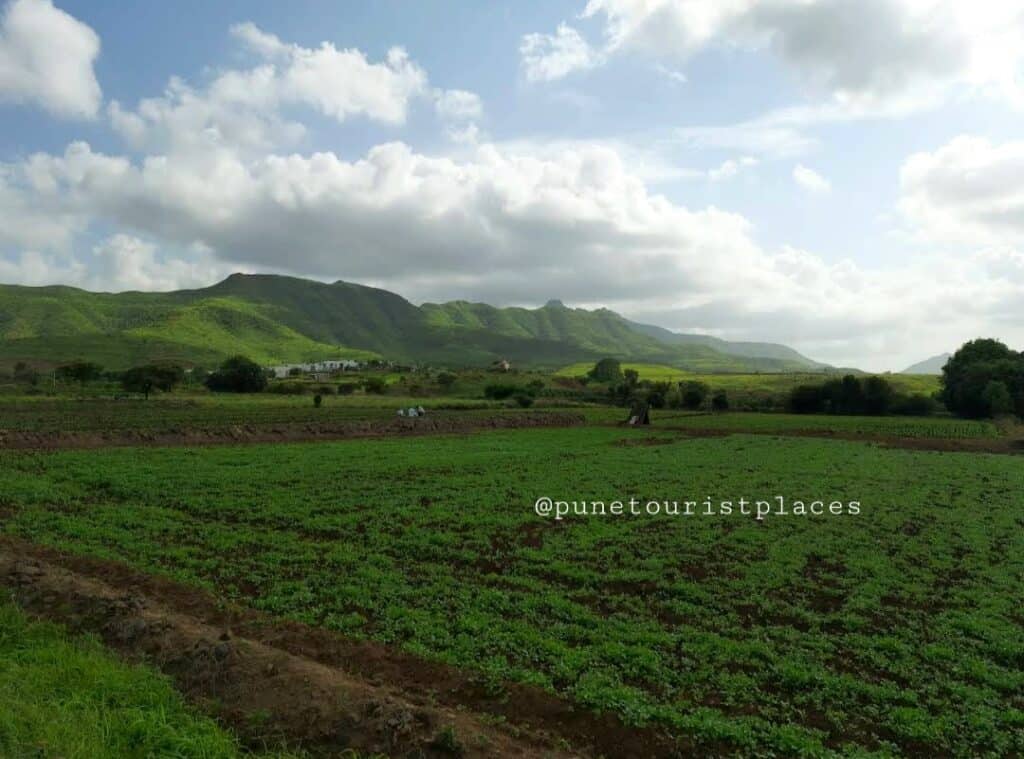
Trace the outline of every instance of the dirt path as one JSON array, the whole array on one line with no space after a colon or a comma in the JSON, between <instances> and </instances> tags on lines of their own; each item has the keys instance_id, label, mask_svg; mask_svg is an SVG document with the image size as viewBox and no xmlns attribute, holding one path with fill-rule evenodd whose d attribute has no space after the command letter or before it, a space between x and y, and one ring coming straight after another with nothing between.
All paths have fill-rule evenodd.
<instances>
[{"instance_id":1,"label":"dirt path","mask_svg":"<svg viewBox=\"0 0 1024 759\"><path fill-rule=\"evenodd\" d=\"M472 432L484 430L576 426L585 423L583 415L577 413L540 411L486 416L464 416L439 413L417 418L392 418L310 423L265 425L235 425L223 427L154 430L63 431L0 430L0 449L36 449L95 448L117 446L187 446L281 442L298 442L386 436L401 436Z\"/></svg>"},{"instance_id":2,"label":"dirt path","mask_svg":"<svg viewBox=\"0 0 1024 759\"><path fill-rule=\"evenodd\" d=\"M392 756L535 757L574 757L613 755L627 757L689 756L672 737L657 730L629 728L613 716L592 714L539 689L510 684L497 691L466 673L374 642L351 640L325 630L274 619L253 610L228 605L210 594L161 578L135 572L121 564L78 557L0 535L0 583L28 613L95 634L129 660L144 661L166 672L188 698L230 725L248 746L261 746L280 741L329 757L349 749Z\"/></svg>"}]
</instances>

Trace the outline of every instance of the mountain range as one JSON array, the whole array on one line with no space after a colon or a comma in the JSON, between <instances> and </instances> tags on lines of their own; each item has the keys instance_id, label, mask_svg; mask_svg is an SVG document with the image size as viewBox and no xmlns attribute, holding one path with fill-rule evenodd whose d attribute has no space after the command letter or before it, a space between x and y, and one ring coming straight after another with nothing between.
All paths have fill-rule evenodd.
<instances>
[{"instance_id":1,"label":"mountain range","mask_svg":"<svg viewBox=\"0 0 1024 759\"><path fill-rule=\"evenodd\" d=\"M942 373L942 369L951 356L951 353L942 353L909 366L900 373L905 374L929 374L938 375Z\"/></svg>"},{"instance_id":2,"label":"mountain range","mask_svg":"<svg viewBox=\"0 0 1024 759\"><path fill-rule=\"evenodd\" d=\"M242 353L264 364L306 361L333 357L382 358L401 362L456 366L484 366L504 357L518 366L551 367L608 356L633 361L654 362L698 371L815 371L829 368L779 344L726 341L705 335L676 333L657 326L634 323L607 309L590 310L570 308L555 300L535 309L493 306L462 301L416 305L390 291L339 281L331 284L286 276L235 274L208 288L159 293L145 292L99 293L63 286L36 287L0 285L0 365L9 367L21 360L41 368L83 358L116 369L156 360L210 366L231 355Z\"/></svg>"}]
</instances>

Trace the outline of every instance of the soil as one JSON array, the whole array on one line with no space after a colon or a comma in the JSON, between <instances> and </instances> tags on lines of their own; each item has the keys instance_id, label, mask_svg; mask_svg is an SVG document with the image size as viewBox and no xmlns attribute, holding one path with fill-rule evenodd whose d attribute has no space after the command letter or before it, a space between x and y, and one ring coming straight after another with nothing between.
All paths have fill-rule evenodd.
<instances>
[{"instance_id":1,"label":"soil","mask_svg":"<svg viewBox=\"0 0 1024 759\"><path fill-rule=\"evenodd\" d=\"M0 449L35 449L94 448L117 446L189 446L278 442L297 442L385 436L460 433L497 429L581 426L586 420L581 414L564 412L527 412L504 415L466 417L437 414L414 418L394 418L317 423L262 425L235 425L226 427L153 430L58 431L0 430Z\"/></svg>"},{"instance_id":2,"label":"soil","mask_svg":"<svg viewBox=\"0 0 1024 759\"><path fill-rule=\"evenodd\" d=\"M162 578L139 573L120 563L71 555L0 535L0 585L30 614L98 635L104 643L130 661L143 661L167 673L187 698L231 727L247 746L258 747L283 743L322 756L341 756L346 749L398 757L577 757L613 755L624 757L675 757L696 755L691 748L661 730L626 726L614 715L589 712L540 689L516 684L492 685L466 672L373 642L349 639L329 631L279 619L240 606L230 605L212 594Z\"/></svg>"}]
</instances>

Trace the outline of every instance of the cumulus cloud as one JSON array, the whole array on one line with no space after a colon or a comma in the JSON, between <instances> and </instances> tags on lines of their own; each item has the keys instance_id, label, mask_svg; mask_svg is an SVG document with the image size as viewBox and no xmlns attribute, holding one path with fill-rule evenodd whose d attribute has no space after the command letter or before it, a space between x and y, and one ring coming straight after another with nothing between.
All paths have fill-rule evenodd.
<instances>
[{"instance_id":1,"label":"cumulus cloud","mask_svg":"<svg viewBox=\"0 0 1024 759\"><path fill-rule=\"evenodd\" d=\"M586 60L593 66L617 54L630 53L682 61L710 47L769 51L812 86L855 108L890 106L895 100L910 108L935 101L953 86L997 92L1020 103L1021 97L1018 74L1024 53L1019 42L1024 32L1024 17L1016 3L986 0L970 4L954 0L715 0L589 0L580 16L603 21L604 43L595 53L589 43L573 31L572 49L591 51ZM546 79L562 76L577 67L564 66L548 69ZM539 42L553 39L550 35L528 35Z\"/></svg>"},{"instance_id":2,"label":"cumulus cloud","mask_svg":"<svg viewBox=\"0 0 1024 759\"><path fill-rule=\"evenodd\" d=\"M54 6L50 0L12 0L3 10L0 19L0 101L39 105L59 117L74 118L94 118L102 102L101 88L94 74L93 65L100 52L100 39L90 27Z\"/></svg>"},{"instance_id":3,"label":"cumulus cloud","mask_svg":"<svg viewBox=\"0 0 1024 759\"><path fill-rule=\"evenodd\" d=\"M900 210L917 237L931 242L986 246L1024 244L1024 141L1013 141L997 144L983 138L965 135L958 137L935 151L915 153L905 161L900 172Z\"/></svg>"},{"instance_id":4,"label":"cumulus cloud","mask_svg":"<svg viewBox=\"0 0 1024 759\"><path fill-rule=\"evenodd\" d=\"M819 194L828 193L831 189L831 183L824 177L815 171L799 163L793 170L792 175L794 180L799 187L808 192L814 194Z\"/></svg>"},{"instance_id":5,"label":"cumulus cloud","mask_svg":"<svg viewBox=\"0 0 1024 759\"><path fill-rule=\"evenodd\" d=\"M580 34L576 29L565 24L560 24L554 34L531 33L523 36L520 47L521 65L528 81L549 81L561 78L573 72L592 68L601 63L602 57Z\"/></svg>"},{"instance_id":6,"label":"cumulus cloud","mask_svg":"<svg viewBox=\"0 0 1024 759\"><path fill-rule=\"evenodd\" d=\"M580 305L607 306L678 329L706 331L733 338L786 340L821 358L843 361L869 356L893 366L923 350L937 350L1024 304L1021 258L1013 249L980 257L911 263L886 271L864 269L848 261L831 263L810 252L788 248L772 251L757 243L745 218L715 208L689 209L651 191L612 148L581 144L542 157L523 148L484 143L460 159L422 154L401 143L378 144L359 160L346 161L331 153L249 156L211 149L203 161L132 160L100 153L78 142L61 155L39 154L8 170L17 191L32 194L35 204L62 215L86 215L126 231L97 249L97 256L112 263L107 277L119 287L163 287L183 280L183 270L157 266L148 239L175 249L198 245L211 252L219 269L283 270L330 279L343 278L384 286L421 301L468 297L499 303L538 303L555 296ZM215 269L191 268L196 280ZM914 333L912 346L896 337Z\"/></svg>"},{"instance_id":7,"label":"cumulus cloud","mask_svg":"<svg viewBox=\"0 0 1024 759\"><path fill-rule=\"evenodd\" d=\"M745 156L735 159L727 159L717 167L708 171L708 179L715 182L731 179L735 177L742 171L757 165L758 160L750 156Z\"/></svg>"},{"instance_id":8,"label":"cumulus cloud","mask_svg":"<svg viewBox=\"0 0 1024 759\"><path fill-rule=\"evenodd\" d=\"M221 70L205 87L196 87L174 76L160 97L142 99L133 111L114 101L107 110L113 128L136 149L156 151L204 150L218 147L265 152L276 147L296 144L307 134L303 124L280 115L286 106L304 106L340 122L361 116L390 126L405 123L410 103L417 98L436 98L438 110L446 115L480 110L479 100L472 92L431 90L426 73L400 48L391 48L382 62L372 62L358 49L339 49L327 41L315 49L287 43L248 22L231 27L232 35L259 59L257 65L247 69Z\"/></svg>"}]
</instances>

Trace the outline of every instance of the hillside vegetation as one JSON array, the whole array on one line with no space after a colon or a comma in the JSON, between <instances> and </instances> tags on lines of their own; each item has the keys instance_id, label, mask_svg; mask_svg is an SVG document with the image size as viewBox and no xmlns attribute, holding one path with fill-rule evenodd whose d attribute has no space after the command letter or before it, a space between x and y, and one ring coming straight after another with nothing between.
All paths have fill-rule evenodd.
<instances>
[{"instance_id":1,"label":"hillside vegetation","mask_svg":"<svg viewBox=\"0 0 1024 759\"><path fill-rule=\"evenodd\" d=\"M94 293L68 287L0 286L0 364L9 367L21 360L43 367L78 359L95 361L114 369L159 359L207 365L241 352L262 363L295 362L342 356L357 358L381 357L403 362L482 366L503 358L521 366L553 368L606 355L699 371L775 371L813 370L822 366L781 345L730 342L699 335L683 335L629 321L610 310L572 309L555 300L538 309L502 308L462 301L416 306L400 296L384 290L339 281L331 284L283 276L236 274L209 288L162 293Z\"/></svg>"}]
</instances>

